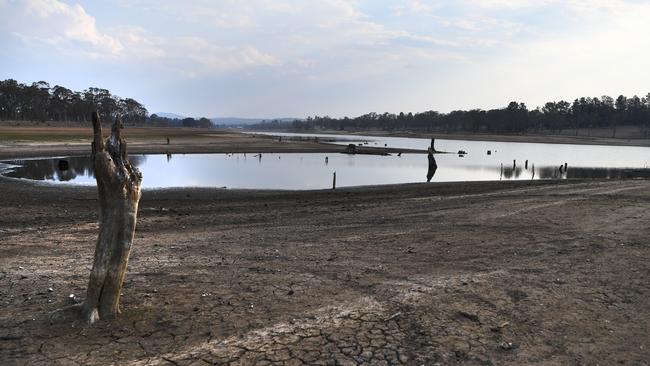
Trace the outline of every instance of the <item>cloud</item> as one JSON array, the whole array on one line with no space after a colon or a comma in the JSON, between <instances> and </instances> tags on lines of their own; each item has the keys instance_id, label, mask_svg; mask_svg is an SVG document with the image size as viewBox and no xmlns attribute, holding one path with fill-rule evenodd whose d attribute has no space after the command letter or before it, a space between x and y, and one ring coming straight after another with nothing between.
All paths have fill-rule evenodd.
<instances>
[{"instance_id":1,"label":"cloud","mask_svg":"<svg viewBox=\"0 0 650 366\"><path fill-rule=\"evenodd\" d=\"M115 38L118 39L123 48L120 56L124 58L137 59L151 59L167 57L168 53L165 47L165 38L153 35L144 28L137 26L125 26L115 29L113 33Z\"/></svg>"},{"instance_id":2,"label":"cloud","mask_svg":"<svg viewBox=\"0 0 650 366\"><path fill-rule=\"evenodd\" d=\"M518 1L512 0L489 0L485 2L476 0L450 1L435 0L404 0L401 4L395 8L393 15L406 25L413 24L411 31L418 37L423 38L438 34L437 39L442 40L440 34L444 35L444 44L467 49L478 47L484 48L508 46L511 39L535 32L534 27L519 20L504 12L504 8L534 6L533 2Z\"/></svg>"},{"instance_id":3,"label":"cloud","mask_svg":"<svg viewBox=\"0 0 650 366\"><path fill-rule=\"evenodd\" d=\"M316 0L308 2L293 0L259 0L248 2L225 1L217 3L195 0L190 3L167 3L162 7L155 8L157 1L139 0L136 6L172 19L176 29L205 29L190 35L168 35L157 40L141 29L132 30L127 37L119 36L127 54L134 50L142 50L159 63L187 77L197 77L261 67L270 68L278 75L292 75L307 82L319 80L329 84L368 77L404 67L419 61L426 62L459 59L450 49L459 45L432 35L422 35L385 25L358 9L356 1L336 0ZM124 3L125 9L133 10L133 3ZM219 19L230 19L226 24ZM225 33L230 37L220 37ZM133 57L139 56L133 51Z\"/></svg>"},{"instance_id":4,"label":"cloud","mask_svg":"<svg viewBox=\"0 0 650 366\"><path fill-rule=\"evenodd\" d=\"M0 3L5 13L7 28L14 34L25 42L50 46L65 52L78 52L95 57L102 56L116 56L124 49L120 41L98 30L95 18L91 16L79 4L71 5L55 0L26 0L21 2Z\"/></svg>"},{"instance_id":5,"label":"cloud","mask_svg":"<svg viewBox=\"0 0 650 366\"><path fill-rule=\"evenodd\" d=\"M513 97L533 105L542 99L604 93L618 88L622 92L650 82L645 70L650 62L649 26L650 2L638 0L376 0L218 0L159 1L155 0L113 0L93 3L89 0L0 0L0 41L9 45L16 66L10 69L9 61L0 61L7 75L20 68L20 59L28 59L35 65L53 64L55 59L69 69L87 68L87 78L105 77L109 83L137 84L138 92L152 98L167 93L170 103L179 103L178 90L188 91L184 102L199 107L199 99L212 108L225 108L228 114L242 113L233 109L254 105L260 113L276 109L278 114L301 115L317 108L319 113L344 114L379 108L396 111L409 108L416 110L500 105Z\"/></svg>"},{"instance_id":6,"label":"cloud","mask_svg":"<svg viewBox=\"0 0 650 366\"><path fill-rule=\"evenodd\" d=\"M112 59L119 62L156 62L157 66L190 77L208 73L220 73L252 67L281 65L280 59L251 45L224 45L202 36L166 36L154 34L141 26L115 25L102 31L98 28L96 20L79 4L72 5L56 0L27 0L10 4L0 3L6 11L6 20L12 25L6 25L7 30L25 45L32 47L57 50L61 54L73 54L96 58ZM233 27L238 23L245 24L236 17L227 24L228 14L222 14L209 24L216 27ZM167 8L185 17L197 16L197 7L186 7L192 10L184 11L180 8Z\"/></svg>"},{"instance_id":7,"label":"cloud","mask_svg":"<svg viewBox=\"0 0 650 366\"><path fill-rule=\"evenodd\" d=\"M398 16L403 16L413 14L426 14L430 15L441 8L440 1L414 0L406 0L398 5L393 7L393 15Z\"/></svg>"},{"instance_id":8,"label":"cloud","mask_svg":"<svg viewBox=\"0 0 650 366\"><path fill-rule=\"evenodd\" d=\"M465 0L472 6L486 8L524 8L537 7L544 6L550 3L554 2L554 0Z\"/></svg>"},{"instance_id":9,"label":"cloud","mask_svg":"<svg viewBox=\"0 0 650 366\"><path fill-rule=\"evenodd\" d=\"M283 63L276 57L267 53L262 52L253 46L247 46L232 48L215 45L202 38L194 37L175 38L169 46L174 52L177 61L192 60L195 65L200 65L204 70L195 70L195 73L202 72L225 72L238 70L250 67L277 66Z\"/></svg>"},{"instance_id":10,"label":"cloud","mask_svg":"<svg viewBox=\"0 0 650 366\"><path fill-rule=\"evenodd\" d=\"M605 0L601 1L572 1L563 3L563 11L571 22L569 29L553 30L516 43L507 51L485 59L469 63L458 73L445 78L446 83L454 82L469 91L462 107L480 106L485 107L499 107L509 100L525 101L531 107L542 105L545 101L565 99L571 101L577 97L585 96L646 94L650 83L650 74L645 71L650 63L650 39L641 35L650 34L650 3ZM462 93L460 89L449 94L458 99Z\"/></svg>"}]
</instances>

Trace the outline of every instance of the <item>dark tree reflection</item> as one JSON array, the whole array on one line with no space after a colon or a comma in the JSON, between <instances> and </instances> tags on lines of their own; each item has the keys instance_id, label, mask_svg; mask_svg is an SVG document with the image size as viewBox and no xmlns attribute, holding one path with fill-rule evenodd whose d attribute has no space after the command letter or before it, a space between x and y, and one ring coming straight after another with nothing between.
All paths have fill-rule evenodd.
<instances>
[{"instance_id":1,"label":"dark tree reflection","mask_svg":"<svg viewBox=\"0 0 650 366\"><path fill-rule=\"evenodd\" d=\"M37 159L5 161L5 163L19 166L4 174L9 177L37 180L70 181L80 176L94 177L92 169L92 162L89 157L64 157L66 158L46 159ZM134 155L129 159L133 165L137 167L145 161L147 157L140 155ZM68 170L61 170L58 163L62 160L67 161L68 165Z\"/></svg>"},{"instance_id":2,"label":"dark tree reflection","mask_svg":"<svg viewBox=\"0 0 650 366\"><path fill-rule=\"evenodd\" d=\"M428 156L428 167L427 178L427 182L430 182L435 173L437 169L437 164L435 158L433 154L433 149L429 147ZM433 144L433 138L432 140L432 146Z\"/></svg>"},{"instance_id":3,"label":"dark tree reflection","mask_svg":"<svg viewBox=\"0 0 650 366\"><path fill-rule=\"evenodd\" d=\"M534 166L527 174L523 174L526 170L519 167L504 167L499 169L503 179L524 179L528 178L551 179L621 179L650 178L650 169L614 168L586 167L569 167L568 169L560 171L559 167L553 166L534 167Z\"/></svg>"},{"instance_id":4,"label":"dark tree reflection","mask_svg":"<svg viewBox=\"0 0 650 366\"><path fill-rule=\"evenodd\" d=\"M522 173L523 169L522 167L504 167L502 173L502 177L505 179L516 179L520 177Z\"/></svg>"}]
</instances>

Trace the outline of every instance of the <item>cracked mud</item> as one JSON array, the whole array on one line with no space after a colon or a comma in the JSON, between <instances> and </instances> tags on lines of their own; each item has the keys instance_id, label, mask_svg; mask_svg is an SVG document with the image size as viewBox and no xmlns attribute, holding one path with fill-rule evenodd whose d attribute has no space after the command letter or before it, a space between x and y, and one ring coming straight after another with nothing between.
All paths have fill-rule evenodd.
<instances>
[{"instance_id":1,"label":"cracked mud","mask_svg":"<svg viewBox=\"0 0 650 366\"><path fill-rule=\"evenodd\" d=\"M535 364L580 365L603 364L648 365L650 358L650 252L649 247L650 181L529 182L408 185L307 192L278 192L183 189L144 192L134 246L122 296L122 314L115 322L86 327L68 311L49 318L51 312L84 297L97 232L96 193L92 188L51 187L0 178L0 359L3 365L67 365L122 364L149 365L362 365Z\"/></svg>"}]
</instances>

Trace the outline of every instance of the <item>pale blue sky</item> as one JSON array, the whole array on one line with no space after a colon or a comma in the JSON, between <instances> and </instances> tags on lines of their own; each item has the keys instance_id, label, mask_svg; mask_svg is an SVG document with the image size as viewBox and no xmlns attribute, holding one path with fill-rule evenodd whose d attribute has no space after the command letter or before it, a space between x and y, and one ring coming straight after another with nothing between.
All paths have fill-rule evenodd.
<instances>
[{"instance_id":1,"label":"pale blue sky","mask_svg":"<svg viewBox=\"0 0 650 366\"><path fill-rule=\"evenodd\" d=\"M363 113L460 109L500 107L515 99L534 107L546 101L607 94L644 95L650 92L650 0L316 0L185 1L139 0L78 1L58 0L0 0L0 79L13 78L25 83L42 80L80 90L93 86L107 88L119 96L135 98L145 104L150 112L163 111L193 116L304 117L310 115L355 116Z\"/></svg>"}]
</instances>

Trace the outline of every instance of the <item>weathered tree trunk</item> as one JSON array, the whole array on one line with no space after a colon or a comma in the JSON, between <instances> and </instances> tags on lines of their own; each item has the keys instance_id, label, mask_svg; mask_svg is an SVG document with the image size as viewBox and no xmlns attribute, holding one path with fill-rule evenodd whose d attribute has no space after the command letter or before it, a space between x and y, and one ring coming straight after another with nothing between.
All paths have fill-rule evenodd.
<instances>
[{"instance_id":1,"label":"weathered tree trunk","mask_svg":"<svg viewBox=\"0 0 650 366\"><path fill-rule=\"evenodd\" d=\"M100 229L95 251L93 265L90 276L86 299L82 309L82 316L91 324L100 319L110 319L116 317L119 312L119 300L132 244L136 225L138 205L140 198L141 174L128 160L126 142L120 137L121 121L116 120L112 128L111 135L104 141L102 137L102 129L97 112L93 112L92 117L94 133L92 148L93 169L97 184L99 199L99 213Z\"/></svg>"}]
</instances>

